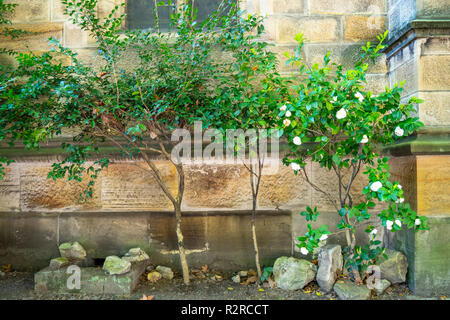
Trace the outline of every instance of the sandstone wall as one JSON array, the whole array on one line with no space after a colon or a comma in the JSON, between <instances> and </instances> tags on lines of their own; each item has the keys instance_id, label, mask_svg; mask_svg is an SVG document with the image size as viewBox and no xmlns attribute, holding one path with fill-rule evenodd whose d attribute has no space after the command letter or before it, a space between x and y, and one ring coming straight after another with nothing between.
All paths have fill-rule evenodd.
<instances>
[{"instance_id":1,"label":"sandstone wall","mask_svg":"<svg viewBox=\"0 0 450 320\"><path fill-rule=\"evenodd\" d=\"M54 157L51 151L44 156L21 158L8 168L7 178L0 183L0 264L15 261L17 265L30 265L30 259L37 262L34 266L42 266L55 252L58 242L80 238L94 256L103 257L108 254L125 252L129 246L138 245L145 247L161 260L176 259L169 203L151 177L129 162L116 161L102 173L96 185L93 199L84 205L77 201L82 185L45 179ZM304 48L304 56L308 64L321 63L324 55L330 50L332 59L350 68L360 54L360 47L388 28L388 8L389 0L243 0L240 5L249 12L266 15L264 39L274 44L273 50L279 55L281 62L280 69L285 74L295 73L295 69L285 64L284 52L293 52L296 45L294 39L296 34L302 32L308 40ZM194 262L239 260L236 264L252 264L249 218L251 199L247 172L243 166L235 165L188 165L183 209L193 216L186 219L185 229L190 259ZM291 170L280 165L280 170L266 169L262 182L259 203L261 214L258 218L262 256L267 262L281 254L295 254L295 238L306 230L305 220L298 213L308 205L317 206L322 213L319 223L327 223L331 229L336 225L337 217L331 204L320 194L293 174ZM36 32L21 41L1 41L6 47L24 51L44 52L47 48L47 39L51 36L61 39L64 45L78 52L80 58L93 65L102 63L96 52L93 38L70 22L64 14L60 0L8 0L20 4L12 20L20 28ZM371 66L368 76L368 88L376 92L383 89L389 82L386 59L383 55ZM310 178L331 191L337 184L333 176L310 166ZM175 172L167 163L158 162L170 187L175 188ZM105 17L118 0L99 0L98 17ZM362 185L367 182L361 179L355 184L354 197L358 198ZM131 57L123 61L124 67L132 61ZM0 57L3 62L11 62L9 57Z\"/></svg>"}]
</instances>

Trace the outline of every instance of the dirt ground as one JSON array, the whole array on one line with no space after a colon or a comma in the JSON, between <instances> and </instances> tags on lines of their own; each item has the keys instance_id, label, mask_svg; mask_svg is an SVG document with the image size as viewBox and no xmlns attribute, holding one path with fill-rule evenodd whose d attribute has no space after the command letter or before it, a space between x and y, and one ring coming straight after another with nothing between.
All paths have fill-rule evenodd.
<instances>
[{"instance_id":1,"label":"dirt ground","mask_svg":"<svg viewBox=\"0 0 450 320\"><path fill-rule=\"evenodd\" d=\"M214 271L204 274L192 275L192 283L188 286L184 285L180 274L176 274L174 279L170 280L162 279L155 283L149 282L146 278L146 274L142 275L138 285L131 296L92 295L76 294L53 294L49 293L45 294L34 292L34 273L10 272L0 278L0 300L124 300L139 300L143 295L152 296L154 300L275 300L334 300L338 299L334 293L326 294L321 292L314 281L301 290L293 291L287 291L266 286L259 287L255 284L246 285L235 283L231 280L232 275ZM390 300L423 299L412 294L405 284L393 285L380 296L372 295L372 300ZM442 299L446 297L434 297L426 299Z\"/></svg>"}]
</instances>

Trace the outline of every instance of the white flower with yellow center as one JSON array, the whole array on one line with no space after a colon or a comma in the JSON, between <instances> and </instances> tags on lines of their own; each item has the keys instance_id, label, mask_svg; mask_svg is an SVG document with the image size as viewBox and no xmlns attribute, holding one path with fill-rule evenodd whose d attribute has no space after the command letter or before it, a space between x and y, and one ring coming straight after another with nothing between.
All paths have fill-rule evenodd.
<instances>
[{"instance_id":1,"label":"white flower with yellow center","mask_svg":"<svg viewBox=\"0 0 450 320\"><path fill-rule=\"evenodd\" d=\"M285 126L288 126L292 123L291 122L289 119L285 119L284 118L283 123Z\"/></svg>"},{"instance_id":2,"label":"white flower with yellow center","mask_svg":"<svg viewBox=\"0 0 450 320\"><path fill-rule=\"evenodd\" d=\"M417 226L421 224L421 220L417 218L416 220L415 218L415 225Z\"/></svg>"},{"instance_id":3,"label":"white flower with yellow center","mask_svg":"<svg viewBox=\"0 0 450 320\"><path fill-rule=\"evenodd\" d=\"M359 101L362 102L364 100L364 96L359 92L358 91L355 95L356 99L357 97Z\"/></svg>"},{"instance_id":4,"label":"white flower with yellow center","mask_svg":"<svg viewBox=\"0 0 450 320\"><path fill-rule=\"evenodd\" d=\"M299 171L301 169L300 165L294 162L293 163L292 161L291 166L294 171Z\"/></svg>"},{"instance_id":5,"label":"white flower with yellow center","mask_svg":"<svg viewBox=\"0 0 450 320\"><path fill-rule=\"evenodd\" d=\"M284 111L288 108L286 107L288 106L284 105L280 107L280 111Z\"/></svg>"},{"instance_id":6,"label":"white flower with yellow center","mask_svg":"<svg viewBox=\"0 0 450 320\"><path fill-rule=\"evenodd\" d=\"M389 220L386 221L386 226L388 230L391 230L393 225L393 221Z\"/></svg>"},{"instance_id":7,"label":"white flower with yellow center","mask_svg":"<svg viewBox=\"0 0 450 320\"><path fill-rule=\"evenodd\" d=\"M319 239L321 241L323 241L327 239L328 237L328 235L327 234L323 234Z\"/></svg>"},{"instance_id":8,"label":"white flower with yellow center","mask_svg":"<svg viewBox=\"0 0 450 320\"><path fill-rule=\"evenodd\" d=\"M297 136L295 138L294 136L293 143L296 145L301 145L302 143L301 138Z\"/></svg>"},{"instance_id":9,"label":"white flower with yellow center","mask_svg":"<svg viewBox=\"0 0 450 320\"><path fill-rule=\"evenodd\" d=\"M344 119L346 117L347 113L345 109L343 108L341 108L338 112L337 110L336 117L338 119Z\"/></svg>"},{"instance_id":10,"label":"white flower with yellow center","mask_svg":"<svg viewBox=\"0 0 450 320\"><path fill-rule=\"evenodd\" d=\"M287 111L286 111L285 115L286 117L290 117L291 116L291 112L289 110Z\"/></svg>"},{"instance_id":11,"label":"white flower with yellow center","mask_svg":"<svg viewBox=\"0 0 450 320\"><path fill-rule=\"evenodd\" d=\"M303 255L306 255L310 252L304 247L302 247L300 250Z\"/></svg>"},{"instance_id":12,"label":"white flower with yellow center","mask_svg":"<svg viewBox=\"0 0 450 320\"><path fill-rule=\"evenodd\" d=\"M367 136L368 135L363 135L363 137L361 141L362 144L364 144L368 142L369 140Z\"/></svg>"},{"instance_id":13,"label":"white flower with yellow center","mask_svg":"<svg viewBox=\"0 0 450 320\"><path fill-rule=\"evenodd\" d=\"M379 181L377 181L375 182L370 185L370 189L375 192L376 192L382 187L382 183Z\"/></svg>"},{"instance_id":14,"label":"white flower with yellow center","mask_svg":"<svg viewBox=\"0 0 450 320\"><path fill-rule=\"evenodd\" d=\"M404 130L398 126L395 128L395 135L400 137L403 136L404 132Z\"/></svg>"}]
</instances>

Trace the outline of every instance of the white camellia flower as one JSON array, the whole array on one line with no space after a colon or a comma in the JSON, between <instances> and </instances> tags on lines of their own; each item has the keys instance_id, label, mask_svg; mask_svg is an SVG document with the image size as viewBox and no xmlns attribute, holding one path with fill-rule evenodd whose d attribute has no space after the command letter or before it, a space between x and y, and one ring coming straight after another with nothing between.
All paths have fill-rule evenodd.
<instances>
[{"instance_id":1,"label":"white camellia flower","mask_svg":"<svg viewBox=\"0 0 450 320\"><path fill-rule=\"evenodd\" d=\"M285 115L286 117L290 117L291 116L291 112L289 110L287 111L286 111Z\"/></svg>"},{"instance_id":2,"label":"white camellia flower","mask_svg":"<svg viewBox=\"0 0 450 320\"><path fill-rule=\"evenodd\" d=\"M319 239L321 241L323 241L327 239L328 237L328 235L327 234L323 234Z\"/></svg>"},{"instance_id":3,"label":"white camellia flower","mask_svg":"<svg viewBox=\"0 0 450 320\"><path fill-rule=\"evenodd\" d=\"M421 220L417 218L416 220L415 218L415 225L417 226L421 224Z\"/></svg>"},{"instance_id":4,"label":"white camellia flower","mask_svg":"<svg viewBox=\"0 0 450 320\"><path fill-rule=\"evenodd\" d=\"M382 187L382 183L379 181L377 181L375 182L370 185L370 189L375 192L376 192Z\"/></svg>"},{"instance_id":5,"label":"white camellia flower","mask_svg":"<svg viewBox=\"0 0 450 320\"><path fill-rule=\"evenodd\" d=\"M358 91L355 95L356 99L357 97L361 103L364 99L364 96L359 92Z\"/></svg>"},{"instance_id":6,"label":"white camellia flower","mask_svg":"<svg viewBox=\"0 0 450 320\"><path fill-rule=\"evenodd\" d=\"M393 221L389 220L386 221L386 226L388 230L391 230L393 225Z\"/></svg>"},{"instance_id":7,"label":"white camellia flower","mask_svg":"<svg viewBox=\"0 0 450 320\"><path fill-rule=\"evenodd\" d=\"M304 247L302 247L300 250L303 255L306 255L310 252Z\"/></svg>"},{"instance_id":8,"label":"white camellia flower","mask_svg":"<svg viewBox=\"0 0 450 320\"><path fill-rule=\"evenodd\" d=\"M403 136L404 132L404 130L398 126L395 128L395 135L400 137Z\"/></svg>"},{"instance_id":9,"label":"white camellia flower","mask_svg":"<svg viewBox=\"0 0 450 320\"><path fill-rule=\"evenodd\" d=\"M397 199L396 203L403 203L404 202L404 198L401 198Z\"/></svg>"},{"instance_id":10,"label":"white camellia flower","mask_svg":"<svg viewBox=\"0 0 450 320\"><path fill-rule=\"evenodd\" d=\"M288 108L286 107L288 106L284 105L280 107L280 111L284 111Z\"/></svg>"},{"instance_id":11,"label":"white camellia flower","mask_svg":"<svg viewBox=\"0 0 450 320\"><path fill-rule=\"evenodd\" d=\"M284 118L283 123L285 126L289 126L291 122L289 119L285 119Z\"/></svg>"},{"instance_id":12,"label":"white camellia flower","mask_svg":"<svg viewBox=\"0 0 450 320\"><path fill-rule=\"evenodd\" d=\"M296 136L295 138L294 136L293 143L296 145L300 145L302 144L301 139L300 137Z\"/></svg>"},{"instance_id":13,"label":"white camellia flower","mask_svg":"<svg viewBox=\"0 0 450 320\"><path fill-rule=\"evenodd\" d=\"M334 103L337 102L337 96L334 96L332 101L330 101L330 103Z\"/></svg>"},{"instance_id":14,"label":"white camellia flower","mask_svg":"<svg viewBox=\"0 0 450 320\"><path fill-rule=\"evenodd\" d=\"M370 233L371 236L373 236L377 234L377 229L373 229Z\"/></svg>"},{"instance_id":15,"label":"white camellia flower","mask_svg":"<svg viewBox=\"0 0 450 320\"><path fill-rule=\"evenodd\" d=\"M301 169L300 165L294 162L293 163L292 161L291 166L294 171L297 171Z\"/></svg>"},{"instance_id":16,"label":"white camellia flower","mask_svg":"<svg viewBox=\"0 0 450 320\"><path fill-rule=\"evenodd\" d=\"M369 140L367 136L368 135L363 135L363 137L361 141L362 144L364 144L368 142Z\"/></svg>"},{"instance_id":17,"label":"white camellia flower","mask_svg":"<svg viewBox=\"0 0 450 320\"><path fill-rule=\"evenodd\" d=\"M396 186L400 189L402 189L402 186L399 184Z\"/></svg>"},{"instance_id":18,"label":"white camellia flower","mask_svg":"<svg viewBox=\"0 0 450 320\"><path fill-rule=\"evenodd\" d=\"M398 219L396 219L395 222L400 228L402 225L401 221Z\"/></svg>"},{"instance_id":19,"label":"white camellia flower","mask_svg":"<svg viewBox=\"0 0 450 320\"><path fill-rule=\"evenodd\" d=\"M345 109L343 108L341 108L336 114L336 118L338 119L342 119L346 117L347 113Z\"/></svg>"}]
</instances>

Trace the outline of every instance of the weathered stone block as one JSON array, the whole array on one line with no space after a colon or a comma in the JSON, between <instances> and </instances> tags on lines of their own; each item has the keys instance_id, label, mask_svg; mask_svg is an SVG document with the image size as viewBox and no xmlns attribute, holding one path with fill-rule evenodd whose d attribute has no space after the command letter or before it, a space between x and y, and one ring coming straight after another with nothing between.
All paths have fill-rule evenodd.
<instances>
[{"instance_id":1,"label":"weathered stone block","mask_svg":"<svg viewBox=\"0 0 450 320\"><path fill-rule=\"evenodd\" d=\"M309 204L311 193L311 186L303 179L299 175L295 175L291 167L286 166L281 163L273 163L274 167L273 171L266 167L263 172L263 176L261 180L260 189L258 199L258 204L259 208L273 209L274 208L281 208L286 209L302 207Z\"/></svg>"},{"instance_id":2,"label":"weathered stone block","mask_svg":"<svg viewBox=\"0 0 450 320\"><path fill-rule=\"evenodd\" d=\"M409 262L408 277L408 285L415 294L423 296L433 296L448 295L450 291L450 218L448 213L444 213L442 217L428 217L430 231L420 231L416 233L413 229L405 229L392 235L389 240L389 247L399 250L407 256Z\"/></svg>"},{"instance_id":3,"label":"weathered stone block","mask_svg":"<svg viewBox=\"0 0 450 320\"><path fill-rule=\"evenodd\" d=\"M349 280L345 279L345 280L338 280L334 286L334 290L338 296L342 300L368 300L371 294L371 290L366 287L368 286L362 285L358 285Z\"/></svg>"},{"instance_id":4,"label":"weathered stone block","mask_svg":"<svg viewBox=\"0 0 450 320\"><path fill-rule=\"evenodd\" d=\"M0 180L0 211L7 211L7 212L20 210L20 174L19 165L13 164L5 168L5 174L2 180Z\"/></svg>"},{"instance_id":5,"label":"weathered stone block","mask_svg":"<svg viewBox=\"0 0 450 320\"><path fill-rule=\"evenodd\" d=\"M249 173L247 169L242 165L226 165L204 164L202 165L191 165L186 168L186 184L185 197L183 203L183 207L187 209L192 208L230 208L251 209L251 195Z\"/></svg>"},{"instance_id":6,"label":"weathered stone block","mask_svg":"<svg viewBox=\"0 0 450 320\"><path fill-rule=\"evenodd\" d=\"M290 17L279 17L273 18L276 23L276 31L275 40L279 43L295 43L295 35L299 33L303 33L306 40L310 42L333 42L339 40L340 26L340 20L333 17L301 17L295 18L288 16Z\"/></svg>"},{"instance_id":7,"label":"weathered stone block","mask_svg":"<svg viewBox=\"0 0 450 320\"><path fill-rule=\"evenodd\" d=\"M50 20L49 9L50 4L50 0L6 0L5 3L14 3L19 5L15 9L15 11L11 17L11 21L14 23L20 23L41 22Z\"/></svg>"},{"instance_id":8,"label":"weathered stone block","mask_svg":"<svg viewBox=\"0 0 450 320\"><path fill-rule=\"evenodd\" d=\"M316 279L321 289L326 292L330 292L332 289L337 277L337 272L342 271L343 263L343 258L340 245L326 245L320 249L319 256L318 255L319 266L317 274Z\"/></svg>"},{"instance_id":9,"label":"weathered stone block","mask_svg":"<svg viewBox=\"0 0 450 320\"><path fill-rule=\"evenodd\" d=\"M450 211L450 193L442 191L443 186L450 186L450 155L421 155L417 157L417 210L420 215L437 215L448 214Z\"/></svg>"},{"instance_id":10,"label":"weathered stone block","mask_svg":"<svg viewBox=\"0 0 450 320\"><path fill-rule=\"evenodd\" d=\"M33 32L26 35L21 36L20 41L12 40L8 38L0 37L0 41L2 41L2 45L4 48L17 50L20 51L32 50L33 51L47 51L51 48L48 43L48 39L51 38L62 39L63 31L63 23L58 22L54 22L50 23L42 22L43 23L21 24L14 24L13 27L19 29L26 31Z\"/></svg>"},{"instance_id":11,"label":"weathered stone block","mask_svg":"<svg viewBox=\"0 0 450 320\"><path fill-rule=\"evenodd\" d=\"M80 268L80 288L69 289L67 284L69 276L73 275L73 272L67 272L67 268L52 270L46 268L36 273L34 278L35 284L35 291L41 292L66 293L99 294L130 295L138 283L140 275L145 271L146 263L143 262L132 265L130 272L122 275L108 275L102 270L95 267Z\"/></svg>"},{"instance_id":12,"label":"weathered stone block","mask_svg":"<svg viewBox=\"0 0 450 320\"><path fill-rule=\"evenodd\" d=\"M450 110L449 106L450 96L450 91L429 92L425 91L419 91L417 97L425 101L419 105L419 117L421 122L422 122L427 126L450 125Z\"/></svg>"},{"instance_id":13,"label":"weathered stone block","mask_svg":"<svg viewBox=\"0 0 450 320\"><path fill-rule=\"evenodd\" d=\"M44 163L31 163L23 166L21 177L21 192L22 210L28 211L57 210L64 208L68 208L82 210L100 208L100 191L101 177L97 178L94 188L93 198L84 203L79 201L80 195L87 186L89 179L83 179L83 182L69 181L62 179L53 180L47 178L48 174L51 169L51 165Z\"/></svg>"},{"instance_id":14,"label":"weathered stone block","mask_svg":"<svg viewBox=\"0 0 450 320\"><path fill-rule=\"evenodd\" d=\"M264 3L268 3L267 9L263 12L267 12L270 16L270 14L292 13L303 14L304 10L304 0L266 0L260 2ZM261 6L261 11L263 11L263 9Z\"/></svg>"},{"instance_id":15,"label":"weathered stone block","mask_svg":"<svg viewBox=\"0 0 450 320\"><path fill-rule=\"evenodd\" d=\"M297 259L293 257L285 257L285 256L277 259L274 264L273 269L274 280L276 281L278 288L286 290L297 290L302 288L312 281L316 275L317 267L309 261L302 259Z\"/></svg>"},{"instance_id":16,"label":"weathered stone block","mask_svg":"<svg viewBox=\"0 0 450 320\"><path fill-rule=\"evenodd\" d=\"M446 90L450 91L450 54L446 55L438 55L422 56L419 61L418 65L418 69L419 85L420 90L438 90L442 91Z\"/></svg>"},{"instance_id":17,"label":"weathered stone block","mask_svg":"<svg viewBox=\"0 0 450 320\"><path fill-rule=\"evenodd\" d=\"M377 264L380 268L381 278L386 279L392 283L401 283L406 281L406 275L408 267L408 263L407 259L405 255L398 251L387 249L385 252L388 258L386 259L382 256L381 260L377 261Z\"/></svg>"},{"instance_id":18,"label":"weathered stone block","mask_svg":"<svg viewBox=\"0 0 450 320\"><path fill-rule=\"evenodd\" d=\"M386 0L343 0L339 1L331 0L310 0L310 13L315 14L348 14L363 13L370 14L368 13L377 14L386 13Z\"/></svg>"},{"instance_id":19,"label":"weathered stone block","mask_svg":"<svg viewBox=\"0 0 450 320\"><path fill-rule=\"evenodd\" d=\"M345 27L344 39L347 41L357 41L374 40L381 33L386 29L386 18L383 16L358 16L346 16L345 21L344 29Z\"/></svg>"},{"instance_id":20,"label":"weathered stone block","mask_svg":"<svg viewBox=\"0 0 450 320\"><path fill-rule=\"evenodd\" d=\"M102 207L106 209L147 210L173 210L173 206L157 182L149 171L142 169L135 164L123 162L110 164L108 168L102 172L102 195L101 197ZM176 194L177 186L176 168L167 162L161 161L156 161L155 164L160 169L162 177L172 194ZM145 163L139 163L145 168L149 168Z\"/></svg>"},{"instance_id":21,"label":"weathered stone block","mask_svg":"<svg viewBox=\"0 0 450 320\"><path fill-rule=\"evenodd\" d=\"M448 18L450 15L450 6L447 0L417 0L417 18L441 18L443 17Z\"/></svg>"},{"instance_id":22,"label":"weathered stone block","mask_svg":"<svg viewBox=\"0 0 450 320\"><path fill-rule=\"evenodd\" d=\"M128 213L106 212L88 212L84 213L76 212L65 212L60 215L59 222L59 237L61 242L76 240L83 244L88 256L96 258L105 258L110 255L116 255L120 256L126 253L130 247L140 247L149 253L151 250L152 228L162 226L153 222L149 214L144 212L140 213L126 212ZM166 226L166 228L172 228L171 224ZM168 224L167 219L164 223Z\"/></svg>"}]
</instances>

